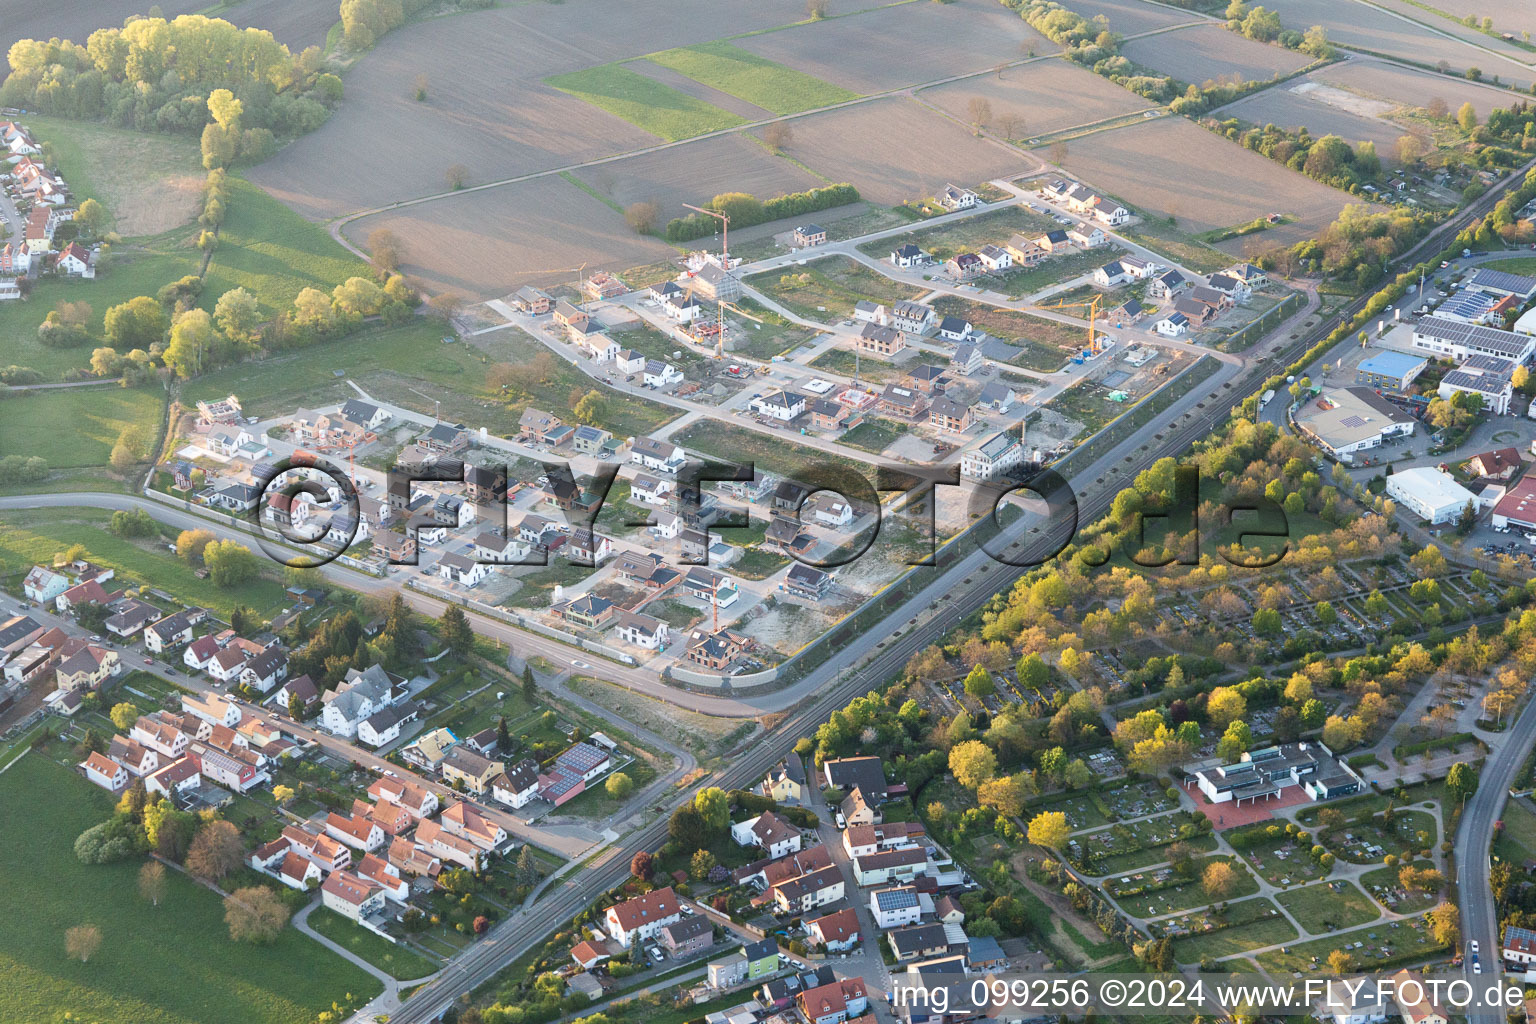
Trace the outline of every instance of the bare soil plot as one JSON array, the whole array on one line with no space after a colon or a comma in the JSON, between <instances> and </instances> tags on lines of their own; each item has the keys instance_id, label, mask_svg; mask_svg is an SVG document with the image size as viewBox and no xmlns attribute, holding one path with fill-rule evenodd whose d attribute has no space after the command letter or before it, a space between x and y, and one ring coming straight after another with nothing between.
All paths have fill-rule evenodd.
<instances>
[{"instance_id":1,"label":"bare soil plot","mask_svg":"<svg viewBox=\"0 0 1536 1024\"><path fill-rule=\"evenodd\" d=\"M1091 19L1101 14L1108 18L1111 30L1127 36L1155 30L1184 22L1200 20L1200 16L1194 12L1183 12L1138 0L1075 0L1069 5L1070 9L1084 17Z\"/></svg>"},{"instance_id":2,"label":"bare soil plot","mask_svg":"<svg viewBox=\"0 0 1536 1024\"><path fill-rule=\"evenodd\" d=\"M748 192L763 199L820 186L823 182L785 158L777 157L751 139L736 133L695 142L684 149L639 155L582 169L574 173L584 182L624 206L636 201L655 200L662 205L664 220L688 213L681 204L685 202L701 205L718 194L730 191Z\"/></svg>"},{"instance_id":3,"label":"bare soil plot","mask_svg":"<svg viewBox=\"0 0 1536 1024\"><path fill-rule=\"evenodd\" d=\"M1419 4L1423 2L1409 3L1404 0L1376 0L1386 9L1426 24L1432 29L1447 32L1476 46L1482 46L1529 64L1532 54L1513 41L1483 32L1479 29L1461 24L1459 18L1469 14L1481 21L1484 16L1493 17L1495 30L1499 32L1509 32L1518 40L1521 31L1531 29L1533 18L1528 4L1521 13L1513 16L1506 11L1502 19L1489 8L1501 6L1497 3L1485 6L1479 1L1476 5L1465 1L1454 5L1463 8L1462 14L1450 16L1451 5L1441 0L1427 0L1428 5L1437 9L1433 12L1424 10Z\"/></svg>"},{"instance_id":4,"label":"bare soil plot","mask_svg":"<svg viewBox=\"0 0 1536 1024\"><path fill-rule=\"evenodd\" d=\"M1483 51L1458 39L1441 34L1409 19L1356 0L1278 0L1269 7L1277 11L1286 26L1302 29L1315 24L1324 25L1331 40L1350 46L1404 58L1419 64L1434 66L1443 60L1458 74L1470 66L1480 67L1486 76L1501 75L1504 80L1527 88L1532 80L1531 69L1516 60Z\"/></svg>"},{"instance_id":5,"label":"bare soil plot","mask_svg":"<svg viewBox=\"0 0 1536 1024\"><path fill-rule=\"evenodd\" d=\"M346 234L360 245L375 228L387 228L404 243L406 272L424 280L432 291L447 289L482 298L503 295L526 284L557 283L572 277L566 270L590 262L589 269L626 267L660 260L675 254L673 249L654 239L634 234L620 215L570 182L554 176L368 216L347 225Z\"/></svg>"},{"instance_id":6,"label":"bare soil plot","mask_svg":"<svg viewBox=\"0 0 1536 1024\"><path fill-rule=\"evenodd\" d=\"M787 153L831 180L852 182L866 200L893 205L907 199L930 196L948 181L968 185L998 177L1016 175L1027 167L1025 158L1003 146L977 138L960 125L908 98L895 97L815 114L793 121L793 139Z\"/></svg>"},{"instance_id":7,"label":"bare soil plot","mask_svg":"<svg viewBox=\"0 0 1536 1024\"><path fill-rule=\"evenodd\" d=\"M1016 13L991 0L959 0L953 3L907 3L734 40L743 49L862 94L877 93L981 70L1028 55L1058 52L1059 47L1029 27Z\"/></svg>"},{"instance_id":8,"label":"bare soil plot","mask_svg":"<svg viewBox=\"0 0 1536 1024\"><path fill-rule=\"evenodd\" d=\"M1245 98L1222 109L1218 117L1235 117L1260 126L1269 123L1288 127L1305 126L1315 138L1332 133L1353 144L1368 140L1374 143L1383 162L1395 162L1395 140L1403 134L1402 127L1376 117L1366 116L1326 101L1331 87L1315 88L1315 83L1303 82L1296 86L1271 88ZM1353 98L1355 94L1345 93L1345 98Z\"/></svg>"},{"instance_id":9,"label":"bare soil plot","mask_svg":"<svg viewBox=\"0 0 1536 1024\"><path fill-rule=\"evenodd\" d=\"M7 52L16 41L29 38L46 40L55 37L72 40L84 46L90 33L100 28L121 26L125 18L134 15L143 15L149 6L141 0L103 0L39 3L34 0L0 0L0 52ZM205 0L169 0L158 5L166 18L202 10L208 6Z\"/></svg>"},{"instance_id":10,"label":"bare soil plot","mask_svg":"<svg viewBox=\"0 0 1536 1024\"><path fill-rule=\"evenodd\" d=\"M1531 12L1528 0L1433 0L1433 6L1456 18L1471 16L1479 18L1492 17L1495 30L1518 33L1530 25Z\"/></svg>"},{"instance_id":11,"label":"bare soil plot","mask_svg":"<svg viewBox=\"0 0 1536 1024\"><path fill-rule=\"evenodd\" d=\"M921 97L964 121L970 117L968 107L973 97L985 98L991 106L994 127L1009 115L1023 119L1023 128L1016 136L1022 139L1049 134L1148 108L1148 101L1083 68L1062 60L1046 60L1004 70L1001 74L986 75L924 91Z\"/></svg>"},{"instance_id":12,"label":"bare soil plot","mask_svg":"<svg viewBox=\"0 0 1536 1024\"><path fill-rule=\"evenodd\" d=\"M217 10L214 15L242 27L249 26L266 29L279 41L287 45L296 53L310 45L324 45L329 28L339 20L339 12L328 4L305 0L239 0L231 6Z\"/></svg>"},{"instance_id":13,"label":"bare soil plot","mask_svg":"<svg viewBox=\"0 0 1536 1024\"><path fill-rule=\"evenodd\" d=\"M1359 59L1326 67L1309 75L1309 79L1397 105L1423 107L1436 97L1443 99L1451 111L1457 110L1463 103L1471 102L1482 119L1493 109L1510 105L1512 98L1507 91L1495 87L1375 61Z\"/></svg>"},{"instance_id":14,"label":"bare soil plot","mask_svg":"<svg viewBox=\"0 0 1536 1024\"><path fill-rule=\"evenodd\" d=\"M663 49L794 22L805 17L804 0L762 0L747 6L718 4L710 0L645 0L616 4L601 0L568 0L562 3L522 4L428 20L387 36L346 74L347 99L323 128L291 144L248 176L308 216L322 218L445 190L444 168L456 163L466 166L471 182L497 180L640 148L660 141L619 118L541 83L542 78ZM413 99L413 81L424 72L429 78L427 101ZM20 0L0 0L0 25L6 25L6 8L27 9ZM336 174L337 160L345 161L348 173Z\"/></svg>"},{"instance_id":15,"label":"bare soil plot","mask_svg":"<svg viewBox=\"0 0 1536 1024\"><path fill-rule=\"evenodd\" d=\"M1120 51L1132 61L1155 69L1185 82L1198 83L1236 74L1247 80L1267 81L1278 75L1289 74L1311 62L1311 57L1280 47L1254 42L1213 23L1129 41Z\"/></svg>"},{"instance_id":16,"label":"bare soil plot","mask_svg":"<svg viewBox=\"0 0 1536 1024\"><path fill-rule=\"evenodd\" d=\"M1336 218L1350 197L1245 149L1184 119L1167 117L1097 134L1072 142L1064 165L1084 180L1115 195L1155 217L1176 216L1179 229L1192 233L1241 224L1269 211L1290 214L1296 220L1266 230L1264 240L1288 244L1315 236L1322 227ZM1238 238L1235 251L1240 252L1244 239Z\"/></svg>"}]
</instances>

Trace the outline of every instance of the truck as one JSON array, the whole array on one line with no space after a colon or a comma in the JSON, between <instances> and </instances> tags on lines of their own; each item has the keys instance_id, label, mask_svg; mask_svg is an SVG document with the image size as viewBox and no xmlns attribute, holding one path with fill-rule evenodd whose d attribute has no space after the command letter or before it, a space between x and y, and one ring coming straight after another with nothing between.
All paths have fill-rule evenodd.
<instances>
[{"instance_id":1,"label":"truck","mask_svg":"<svg viewBox=\"0 0 1536 1024\"><path fill-rule=\"evenodd\" d=\"M1272 388L1268 390L1264 391L1260 398L1259 405L1260 409L1264 408L1275 396L1275 392Z\"/></svg>"}]
</instances>

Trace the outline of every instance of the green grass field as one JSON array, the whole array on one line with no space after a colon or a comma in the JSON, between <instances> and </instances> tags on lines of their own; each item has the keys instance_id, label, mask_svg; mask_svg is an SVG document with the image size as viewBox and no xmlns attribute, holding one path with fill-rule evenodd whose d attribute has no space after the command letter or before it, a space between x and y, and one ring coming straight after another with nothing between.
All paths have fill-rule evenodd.
<instances>
[{"instance_id":1,"label":"green grass field","mask_svg":"<svg viewBox=\"0 0 1536 1024\"><path fill-rule=\"evenodd\" d=\"M499 362L523 365L544 349L536 342L512 331L497 333L484 351L461 344L442 345L442 323L415 318L398 326L375 326L341 340L228 367L186 383L183 402L238 394L250 415L272 415L301 406L318 406L356 396L345 380L353 380L375 397L432 416L435 399L440 399L442 417L506 436L516 435L519 416L528 404L564 415L570 411L570 394L603 387L559 358L546 378L528 383L526 389L504 394L493 391L486 379L489 365ZM597 424L620 436L647 433L678 415L674 409L608 392L607 410Z\"/></svg>"},{"instance_id":2,"label":"green grass field","mask_svg":"<svg viewBox=\"0 0 1536 1024\"><path fill-rule=\"evenodd\" d=\"M777 114L788 114L856 99L858 94L756 55L722 40L665 51L648 56L650 61L678 72L705 85L739 98Z\"/></svg>"},{"instance_id":3,"label":"green grass field","mask_svg":"<svg viewBox=\"0 0 1536 1024\"><path fill-rule=\"evenodd\" d=\"M24 121L38 140L51 144L58 171L69 184L74 204L93 197L105 206L109 215L108 228L126 237L160 233L193 220L197 210L197 187L205 177L198 142L194 136L133 131L100 123L27 114Z\"/></svg>"},{"instance_id":4,"label":"green grass field","mask_svg":"<svg viewBox=\"0 0 1536 1024\"><path fill-rule=\"evenodd\" d=\"M322 935L343 946L356 955L401 981L412 981L426 977L436 972L441 965L431 961L408 947L393 944L374 933L354 924L328 908L322 906L313 911L308 919L309 926Z\"/></svg>"},{"instance_id":5,"label":"green grass field","mask_svg":"<svg viewBox=\"0 0 1536 1024\"><path fill-rule=\"evenodd\" d=\"M607 64L596 67L546 78L546 83L579 98L668 141L674 141L744 124L745 119L616 64Z\"/></svg>"},{"instance_id":6,"label":"green grass field","mask_svg":"<svg viewBox=\"0 0 1536 1024\"><path fill-rule=\"evenodd\" d=\"M379 982L289 927L268 945L234 944L229 938L220 899L177 872L168 872L167 900L154 907L137 897L139 858L104 866L83 866L72 853L78 833L104 819L114 803L108 795L54 762L32 754L0 776L0 869L11 882L0 889L0 977L0 1019L17 1024L87 1021L101 1024L290 1024L310 1021L349 994L364 998L380 991ZM86 922L98 926L102 936L101 948L85 963L65 956L64 930Z\"/></svg>"},{"instance_id":7,"label":"green grass field","mask_svg":"<svg viewBox=\"0 0 1536 1024\"><path fill-rule=\"evenodd\" d=\"M232 179L232 197L207 279L205 306L231 288L243 287L257 296L265 312L273 313L289 306L303 288L312 286L328 293L337 285L354 276L372 277L371 269L336 242L323 226L308 221L261 189L241 179Z\"/></svg>"},{"instance_id":8,"label":"green grass field","mask_svg":"<svg viewBox=\"0 0 1536 1024\"><path fill-rule=\"evenodd\" d=\"M147 582L187 603L205 607L227 620L236 604L246 604L261 615L271 615L287 605L282 585L274 572L234 588L220 588L208 579L198 579L193 568L162 546L152 550L150 540L135 542L113 536L104 528L111 515L107 511L81 508L6 512L0 522L0 570L10 573L25 571L37 562L51 564L54 554L77 543L85 545L92 561L118 570L113 586L125 586L132 582Z\"/></svg>"},{"instance_id":9,"label":"green grass field","mask_svg":"<svg viewBox=\"0 0 1536 1024\"><path fill-rule=\"evenodd\" d=\"M1443 948L1428 935L1422 918L1398 921L1380 922L1352 931L1340 932L1326 937L1289 946L1286 951L1274 950L1260 954L1256 958L1258 965L1277 979L1292 972L1318 972L1326 969L1326 957L1334 950L1362 943L1361 949L1348 949L1359 971L1370 971L1383 962L1396 964L1429 957Z\"/></svg>"},{"instance_id":10,"label":"green grass field","mask_svg":"<svg viewBox=\"0 0 1536 1024\"><path fill-rule=\"evenodd\" d=\"M93 342L74 348L51 348L38 341L37 328L60 301L85 302L92 308L92 332L99 334L104 313L111 306L145 294L153 295L165 284L197 271L199 263L197 252L180 244L177 240L168 237L122 245L103 262L94 281L49 277L37 279L29 298L0 303L0 364L31 367L50 380L57 380L68 370L89 365Z\"/></svg>"},{"instance_id":11,"label":"green grass field","mask_svg":"<svg viewBox=\"0 0 1536 1024\"><path fill-rule=\"evenodd\" d=\"M711 420L700 420L676 433L671 439L675 443L720 460L736 463L752 463L761 470L789 480L817 465L832 465L864 474L864 467L852 460L797 444L787 435L783 438L773 438L729 424Z\"/></svg>"},{"instance_id":12,"label":"green grass field","mask_svg":"<svg viewBox=\"0 0 1536 1024\"><path fill-rule=\"evenodd\" d=\"M232 199L198 305L211 312L223 292L241 286L255 294L267 316L286 308L303 288L313 286L327 293L350 276L369 276L372 271L333 240L325 228L307 221L253 184L231 177ZM99 338L106 309L141 295L155 295L163 285L199 271L202 258L195 246L197 228L183 226L156 236L121 243L106 257L93 281L40 277L26 300L0 303L0 365L29 366L54 381L69 370L87 366L96 340L68 350L46 347L37 340L37 327L60 302L86 302L91 310L89 329Z\"/></svg>"},{"instance_id":13,"label":"green grass field","mask_svg":"<svg viewBox=\"0 0 1536 1024\"><path fill-rule=\"evenodd\" d=\"M1355 884L1346 880L1330 883L1320 883L1279 893L1275 898L1303 928L1314 934L1321 934L1368 923L1380 916L1379 909Z\"/></svg>"},{"instance_id":14,"label":"green grass field","mask_svg":"<svg viewBox=\"0 0 1536 1024\"><path fill-rule=\"evenodd\" d=\"M129 389L107 385L85 389L67 389L15 393L0 402L0 455L38 456L47 461L51 469L96 468L106 467L111 449L125 428L135 428L142 441L140 457L149 458L165 411L166 396L158 385ZM104 478L102 489L117 489Z\"/></svg>"},{"instance_id":15,"label":"green grass field","mask_svg":"<svg viewBox=\"0 0 1536 1024\"><path fill-rule=\"evenodd\" d=\"M745 283L761 291L791 311L809 320L828 322L851 316L857 302L865 299L887 304L915 298L922 292L916 287L899 283L846 256L829 256L812 261L805 266L769 271L748 278Z\"/></svg>"},{"instance_id":16,"label":"green grass field","mask_svg":"<svg viewBox=\"0 0 1536 1024\"><path fill-rule=\"evenodd\" d=\"M1497 270L1515 274L1528 275L1536 274L1536 257L1511 257L1513 258L1492 261L1478 265L1479 268Z\"/></svg>"}]
</instances>

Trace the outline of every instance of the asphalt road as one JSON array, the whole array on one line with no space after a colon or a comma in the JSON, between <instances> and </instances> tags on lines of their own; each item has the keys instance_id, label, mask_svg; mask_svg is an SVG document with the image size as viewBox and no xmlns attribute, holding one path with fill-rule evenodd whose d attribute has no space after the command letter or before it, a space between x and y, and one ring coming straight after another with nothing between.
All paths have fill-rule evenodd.
<instances>
[{"instance_id":1,"label":"asphalt road","mask_svg":"<svg viewBox=\"0 0 1536 1024\"><path fill-rule=\"evenodd\" d=\"M1536 701L1530 701L1505 734L1504 742L1497 744L1483 766L1478 789L1467 802L1461 816L1455 842L1460 913L1464 947L1476 940L1484 970L1480 978L1490 981L1502 975L1498 922L1489 883L1490 863L1489 852L1495 824L1499 820L1516 775L1536 743ZM1469 1024L1503 1024L1504 1013L1489 1011L1468 1014ZM1467 955L1464 966L1471 980L1471 961Z\"/></svg>"}]
</instances>

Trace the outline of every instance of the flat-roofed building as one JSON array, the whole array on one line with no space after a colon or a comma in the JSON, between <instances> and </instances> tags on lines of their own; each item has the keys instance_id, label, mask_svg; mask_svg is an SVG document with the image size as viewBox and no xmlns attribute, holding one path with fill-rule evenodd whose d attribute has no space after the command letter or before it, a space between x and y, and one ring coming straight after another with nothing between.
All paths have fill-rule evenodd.
<instances>
[{"instance_id":1,"label":"flat-roofed building","mask_svg":"<svg viewBox=\"0 0 1536 1024\"><path fill-rule=\"evenodd\" d=\"M1415 418L1368 388L1359 386L1326 391L1302 403L1293 416L1295 424L1304 437L1341 462L1351 463L1355 453L1380 446L1387 438L1413 435Z\"/></svg>"}]
</instances>

